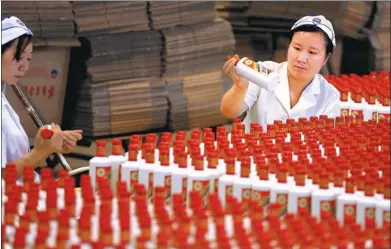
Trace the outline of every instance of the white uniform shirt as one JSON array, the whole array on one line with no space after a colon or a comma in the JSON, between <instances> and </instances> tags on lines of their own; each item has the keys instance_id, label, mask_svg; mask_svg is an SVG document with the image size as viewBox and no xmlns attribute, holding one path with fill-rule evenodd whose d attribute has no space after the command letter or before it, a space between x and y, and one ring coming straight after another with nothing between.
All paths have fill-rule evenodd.
<instances>
[{"instance_id":1,"label":"white uniform shirt","mask_svg":"<svg viewBox=\"0 0 391 249\"><path fill-rule=\"evenodd\" d=\"M272 72L267 76L275 80L276 87L271 91L261 88L254 83L250 82L244 101L248 108L246 117L243 122L246 127L246 132L249 132L250 122L256 122L260 124L265 132L268 124L273 124L275 119L285 121L289 118L293 118L297 121L299 117L304 117L309 118L312 116L326 115L332 118L336 117L340 113L339 104L340 94L338 90L326 81L320 74L316 74L313 80L303 91L296 105L290 109L290 101L289 86L287 72L287 62L279 63L269 61L264 62L258 62L261 67L265 67Z\"/></svg>"},{"instance_id":2,"label":"white uniform shirt","mask_svg":"<svg viewBox=\"0 0 391 249\"><path fill-rule=\"evenodd\" d=\"M1 96L2 100L1 102L2 114L2 137L1 158L2 168L5 168L7 163L14 161L28 154L30 150L28 137L20 122L19 116L17 114L13 109L6 98L2 92ZM39 176L36 172L35 176L35 180L39 180ZM17 180L22 180L21 178Z\"/></svg>"}]
</instances>

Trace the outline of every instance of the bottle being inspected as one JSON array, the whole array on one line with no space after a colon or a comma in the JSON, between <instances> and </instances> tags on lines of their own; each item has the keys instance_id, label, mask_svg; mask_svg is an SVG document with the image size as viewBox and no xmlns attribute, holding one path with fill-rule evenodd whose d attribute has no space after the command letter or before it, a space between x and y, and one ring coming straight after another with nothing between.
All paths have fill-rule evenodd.
<instances>
[{"instance_id":1,"label":"bottle being inspected","mask_svg":"<svg viewBox=\"0 0 391 249\"><path fill-rule=\"evenodd\" d=\"M236 54L233 56L227 58L230 60L234 60L235 62L236 71L239 76L243 77L262 88L263 88L269 91L273 90L277 85L278 84L272 84L273 81L271 77L267 77L271 72L272 71L258 63L253 61L246 57L241 58L237 55Z\"/></svg>"}]
</instances>

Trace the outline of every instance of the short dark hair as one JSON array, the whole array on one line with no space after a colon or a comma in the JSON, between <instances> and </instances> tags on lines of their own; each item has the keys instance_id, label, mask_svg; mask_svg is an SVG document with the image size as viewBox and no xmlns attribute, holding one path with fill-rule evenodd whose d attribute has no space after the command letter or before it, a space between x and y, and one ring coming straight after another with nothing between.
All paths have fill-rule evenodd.
<instances>
[{"instance_id":1,"label":"short dark hair","mask_svg":"<svg viewBox=\"0 0 391 249\"><path fill-rule=\"evenodd\" d=\"M18 39L18 41L14 58L18 61L19 61L22 54L24 50L31 41L32 43L32 36L27 34L25 34L15 39L10 41L3 45L2 44L1 50L2 54L8 49L10 48L13 42L17 39Z\"/></svg>"},{"instance_id":2,"label":"short dark hair","mask_svg":"<svg viewBox=\"0 0 391 249\"><path fill-rule=\"evenodd\" d=\"M314 25L302 25L293 30L290 31L289 36L289 41L290 43L292 39L294 34L295 33L299 31L310 32L321 32L325 39L327 44L326 45L326 55L333 53L333 50L334 48L331 40L325 32L320 28Z\"/></svg>"}]
</instances>

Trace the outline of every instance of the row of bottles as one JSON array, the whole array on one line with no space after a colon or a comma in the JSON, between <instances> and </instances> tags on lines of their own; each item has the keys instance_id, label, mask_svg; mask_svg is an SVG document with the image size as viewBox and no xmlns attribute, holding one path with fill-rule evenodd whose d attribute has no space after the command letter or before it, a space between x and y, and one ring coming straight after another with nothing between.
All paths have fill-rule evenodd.
<instances>
[{"instance_id":1,"label":"row of bottles","mask_svg":"<svg viewBox=\"0 0 391 249\"><path fill-rule=\"evenodd\" d=\"M90 176L84 175L81 180L81 191L74 191L74 179L62 171L59 181L54 180L46 169L41 184L29 180L6 189L2 199L2 207L5 211L2 226L2 248L185 248L271 248L320 248L383 249L391 247L389 227L363 227L354 221L341 223L324 211L319 219L313 216L306 208L300 209L295 213L289 213L281 217L282 206L278 202L269 204L267 211L254 200L246 204L233 197L227 198L225 207L220 201L217 193L211 193L207 199L209 205L204 207L204 199L199 191L189 191L189 205L185 205L185 201L181 193L173 194L171 206L165 203L165 187L153 187L154 196L150 200L145 186L141 183L135 185L135 193L131 195L124 181L119 181L116 186L116 198L111 190L110 182L105 178L98 178L97 183L97 191L94 195ZM9 164L6 170L7 184L11 184L10 179L16 168ZM26 167L24 175L28 176L33 168ZM296 181L305 186L303 179L298 177ZM40 206L41 201L47 205ZM243 160L245 165L249 163Z\"/></svg>"},{"instance_id":2,"label":"row of bottles","mask_svg":"<svg viewBox=\"0 0 391 249\"><path fill-rule=\"evenodd\" d=\"M372 71L370 75L359 76L355 74L343 75L339 76L331 75L325 78L329 81L328 82L335 86L339 90L341 95L340 100L341 116L351 115L355 118L357 116L362 116L363 120L368 120L372 119L377 121L380 119L390 120L390 77L389 72L383 72L377 73Z\"/></svg>"}]
</instances>

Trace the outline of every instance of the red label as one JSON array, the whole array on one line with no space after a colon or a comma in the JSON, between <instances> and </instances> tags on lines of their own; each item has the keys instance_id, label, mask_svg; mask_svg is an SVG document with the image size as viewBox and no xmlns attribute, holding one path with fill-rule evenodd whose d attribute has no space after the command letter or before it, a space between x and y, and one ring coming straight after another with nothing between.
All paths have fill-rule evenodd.
<instances>
[{"instance_id":1,"label":"red label","mask_svg":"<svg viewBox=\"0 0 391 249\"><path fill-rule=\"evenodd\" d=\"M387 210L383 211L383 227L387 227L390 226L390 211L385 211Z\"/></svg>"},{"instance_id":2,"label":"red label","mask_svg":"<svg viewBox=\"0 0 391 249\"><path fill-rule=\"evenodd\" d=\"M253 61L249 59L247 59L243 61L243 64L258 72L259 72L258 65L258 64Z\"/></svg>"},{"instance_id":3,"label":"red label","mask_svg":"<svg viewBox=\"0 0 391 249\"><path fill-rule=\"evenodd\" d=\"M186 202L187 198L187 187L188 179L187 177L183 177L182 180L182 194L184 202Z\"/></svg>"},{"instance_id":4,"label":"red label","mask_svg":"<svg viewBox=\"0 0 391 249\"><path fill-rule=\"evenodd\" d=\"M207 202L208 195L209 191L209 180L193 180L193 190L200 192L201 197L203 198L204 206L206 206Z\"/></svg>"},{"instance_id":5,"label":"red label","mask_svg":"<svg viewBox=\"0 0 391 249\"><path fill-rule=\"evenodd\" d=\"M96 167L96 180L98 180L98 178L102 178L104 177L108 179L109 180L111 180L111 167Z\"/></svg>"},{"instance_id":6,"label":"red label","mask_svg":"<svg viewBox=\"0 0 391 249\"><path fill-rule=\"evenodd\" d=\"M171 177L170 175L166 175L165 177L164 175L164 187L165 191L164 196L165 196L165 200L168 200L170 198L171 194Z\"/></svg>"},{"instance_id":7,"label":"red label","mask_svg":"<svg viewBox=\"0 0 391 249\"><path fill-rule=\"evenodd\" d=\"M131 170L130 173L130 194L133 195L135 188L135 187L138 182L138 172L139 174L138 170Z\"/></svg>"},{"instance_id":8,"label":"red label","mask_svg":"<svg viewBox=\"0 0 391 249\"><path fill-rule=\"evenodd\" d=\"M147 197L150 198L152 197L153 193L153 172L150 172L148 176L149 180L148 178L148 193Z\"/></svg>"},{"instance_id":9,"label":"red label","mask_svg":"<svg viewBox=\"0 0 391 249\"><path fill-rule=\"evenodd\" d=\"M233 185L226 185L225 188L225 197L227 198L229 196L233 196Z\"/></svg>"},{"instance_id":10,"label":"red label","mask_svg":"<svg viewBox=\"0 0 391 249\"><path fill-rule=\"evenodd\" d=\"M349 109L343 109L339 110L341 111L341 116L344 117L349 115Z\"/></svg>"},{"instance_id":11,"label":"red label","mask_svg":"<svg viewBox=\"0 0 391 249\"><path fill-rule=\"evenodd\" d=\"M389 123L390 121L390 117L391 115L390 114L380 113L379 112L378 117L379 121L381 119L386 119Z\"/></svg>"},{"instance_id":12,"label":"red label","mask_svg":"<svg viewBox=\"0 0 391 249\"><path fill-rule=\"evenodd\" d=\"M356 215L356 204L345 204L344 207L343 213L344 219L343 217L344 221L349 220L355 221Z\"/></svg>"},{"instance_id":13,"label":"red label","mask_svg":"<svg viewBox=\"0 0 391 249\"><path fill-rule=\"evenodd\" d=\"M361 110L352 110L351 114L353 118L354 119L358 117L360 114L362 116L363 115L363 111Z\"/></svg>"},{"instance_id":14,"label":"red label","mask_svg":"<svg viewBox=\"0 0 391 249\"><path fill-rule=\"evenodd\" d=\"M287 211L288 195L287 193L278 193L276 198L277 200L277 202L280 206L280 215L284 215Z\"/></svg>"},{"instance_id":15,"label":"red label","mask_svg":"<svg viewBox=\"0 0 391 249\"><path fill-rule=\"evenodd\" d=\"M370 223L374 224L375 223L375 219L376 213L375 207L369 207L365 208L365 224L368 225Z\"/></svg>"},{"instance_id":16,"label":"red label","mask_svg":"<svg viewBox=\"0 0 391 249\"><path fill-rule=\"evenodd\" d=\"M372 120L373 120L377 121L378 117L378 113L377 112L373 112L372 115Z\"/></svg>"},{"instance_id":17,"label":"red label","mask_svg":"<svg viewBox=\"0 0 391 249\"><path fill-rule=\"evenodd\" d=\"M263 207L269 204L270 200L270 191L262 191L252 189L251 196L252 200L257 202L259 206L261 206Z\"/></svg>"},{"instance_id":18,"label":"red label","mask_svg":"<svg viewBox=\"0 0 391 249\"><path fill-rule=\"evenodd\" d=\"M217 178L219 177L215 178L214 183L214 188L213 192L216 193L218 193L218 186L219 178Z\"/></svg>"},{"instance_id":19,"label":"red label","mask_svg":"<svg viewBox=\"0 0 391 249\"><path fill-rule=\"evenodd\" d=\"M298 213L302 211L303 210L309 210L311 206L311 197L309 196L305 197L298 197L297 200L297 211Z\"/></svg>"},{"instance_id":20,"label":"red label","mask_svg":"<svg viewBox=\"0 0 391 249\"><path fill-rule=\"evenodd\" d=\"M242 191L241 195L244 211L248 210L248 206L251 199L251 188L243 188Z\"/></svg>"},{"instance_id":21,"label":"red label","mask_svg":"<svg viewBox=\"0 0 391 249\"><path fill-rule=\"evenodd\" d=\"M335 200L322 200L324 201L320 201L320 210L321 214L324 213L331 213L329 214L334 215L335 211Z\"/></svg>"}]
</instances>

